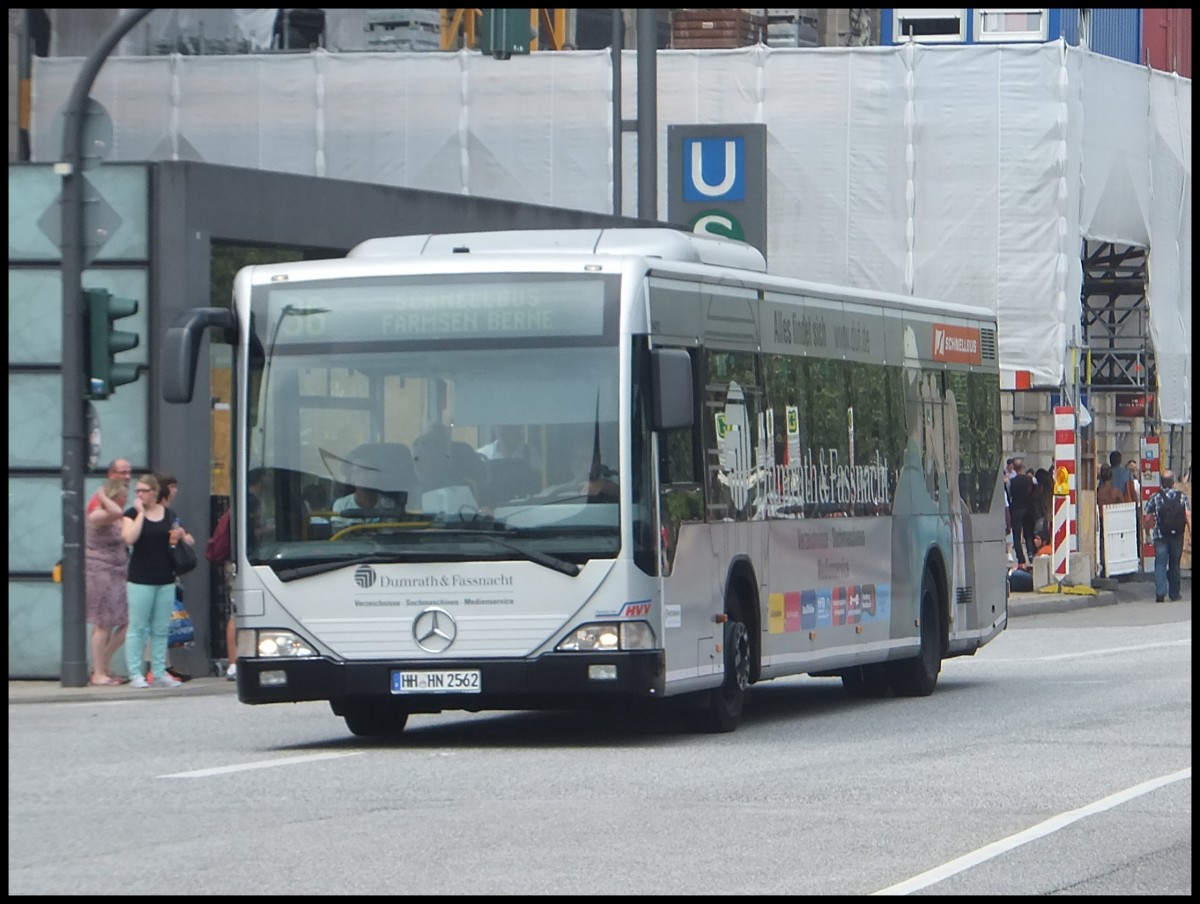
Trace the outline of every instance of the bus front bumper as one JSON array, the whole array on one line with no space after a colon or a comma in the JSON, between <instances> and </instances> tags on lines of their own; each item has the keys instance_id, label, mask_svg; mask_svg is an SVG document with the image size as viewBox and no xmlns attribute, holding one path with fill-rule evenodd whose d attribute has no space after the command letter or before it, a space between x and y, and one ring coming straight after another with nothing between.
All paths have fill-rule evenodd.
<instances>
[{"instance_id":1,"label":"bus front bumper","mask_svg":"<svg viewBox=\"0 0 1200 904\"><path fill-rule=\"evenodd\" d=\"M661 698L665 682L664 650L599 653L549 653L533 659L510 659L430 662L392 661L337 662L323 657L291 658L238 658L237 685L239 701L254 704L352 699L388 700L408 712L438 712L445 709L473 710L538 708L583 703L590 699L625 697ZM393 675L398 672L409 677L426 673L478 673L478 692L400 693L392 688L405 685Z\"/></svg>"}]
</instances>

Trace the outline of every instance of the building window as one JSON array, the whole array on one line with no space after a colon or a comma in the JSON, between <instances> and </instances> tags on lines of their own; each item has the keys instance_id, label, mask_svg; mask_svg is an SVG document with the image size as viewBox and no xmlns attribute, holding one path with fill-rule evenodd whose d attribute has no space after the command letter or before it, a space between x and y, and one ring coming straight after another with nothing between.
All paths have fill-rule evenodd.
<instances>
[{"instance_id":1,"label":"building window","mask_svg":"<svg viewBox=\"0 0 1200 904\"><path fill-rule=\"evenodd\" d=\"M897 44L915 41L924 43L947 42L965 42L965 9L895 9L893 23L893 41Z\"/></svg>"},{"instance_id":2,"label":"building window","mask_svg":"<svg viewBox=\"0 0 1200 904\"><path fill-rule=\"evenodd\" d=\"M996 10L976 9L975 14L975 41L983 42L1047 41L1047 29L1048 9L1008 9Z\"/></svg>"}]
</instances>

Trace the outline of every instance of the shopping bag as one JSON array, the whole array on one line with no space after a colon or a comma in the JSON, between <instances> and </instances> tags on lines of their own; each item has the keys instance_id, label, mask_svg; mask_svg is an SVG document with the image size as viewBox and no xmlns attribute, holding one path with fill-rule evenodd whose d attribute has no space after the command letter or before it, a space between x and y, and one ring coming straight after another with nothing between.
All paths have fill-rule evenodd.
<instances>
[{"instance_id":1,"label":"shopping bag","mask_svg":"<svg viewBox=\"0 0 1200 904\"><path fill-rule=\"evenodd\" d=\"M185 645L194 641L194 626L189 614L178 594L175 598L169 629L168 640L168 647L176 647Z\"/></svg>"}]
</instances>

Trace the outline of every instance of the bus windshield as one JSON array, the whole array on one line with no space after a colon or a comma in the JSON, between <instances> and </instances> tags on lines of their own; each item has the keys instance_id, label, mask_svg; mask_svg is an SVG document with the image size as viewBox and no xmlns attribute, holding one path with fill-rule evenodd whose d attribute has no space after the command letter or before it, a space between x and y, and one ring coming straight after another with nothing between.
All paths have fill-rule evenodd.
<instances>
[{"instance_id":1,"label":"bus windshield","mask_svg":"<svg viewBox=\"0 0 1200 904\"><path fill-rule=\"evenodd\" d=\"M281 575L355 561L455 561L523 558L553 567L616 555L619 549L618 354L614 282L600 277L522 276L379 278L256 288L252 300L248 395L244 419L251 487L262 493L247 506L249 562L274 565Z\"/></svg>"}]
</instances>

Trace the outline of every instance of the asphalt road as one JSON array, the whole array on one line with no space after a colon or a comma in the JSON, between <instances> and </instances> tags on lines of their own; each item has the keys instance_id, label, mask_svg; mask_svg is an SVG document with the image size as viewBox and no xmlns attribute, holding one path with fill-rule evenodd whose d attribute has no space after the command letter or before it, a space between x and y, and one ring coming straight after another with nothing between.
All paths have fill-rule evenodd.
<instances>
[{"instance_id":1,"label":"asphalt road","mask_svg":"<svg viewBox=\"0 0 1200 904\"><path fill-rule=\"evenodd\" d=\"M9 894L1002 894L1191 894L1191 596L1177 604L1133 601L1015 615L1008 630L974 657L946 661L936 694L920 699L850 700L835 679L794 678L755 687L740 729L729 735L693 735L671 714L501 713L416 715L401 739L369 742L354 738L324 704L249 707L237 703L230 683L206 677L172 690L66 689L52 702L9 693Z\"/></svg>"}]
</instances>

